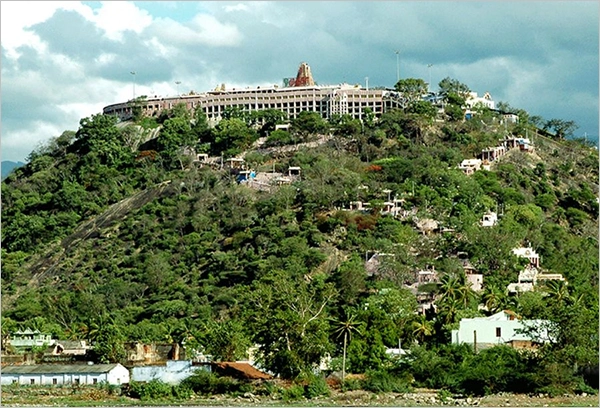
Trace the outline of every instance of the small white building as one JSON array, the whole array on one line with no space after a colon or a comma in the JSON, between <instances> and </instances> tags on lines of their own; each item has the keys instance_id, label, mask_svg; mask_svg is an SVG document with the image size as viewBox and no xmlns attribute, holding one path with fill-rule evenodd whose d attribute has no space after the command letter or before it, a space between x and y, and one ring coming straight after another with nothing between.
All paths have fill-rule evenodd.
<instances>
[{"instance_id":1,"label":"small white building","mask_svg":"<svg viewBox=\"0 0 600 408\"><path fill-rule=\"evenodd\" d=\"M478 96L477 92L469 92L465 102L468 107L472 109L479 104L484 106L490 109L495 109L495 103L492 99L491 95L486 91L482 97Z\"/></svg>"},{"instance_id":2,"label":"small white building","mask_svg":"<svg viewBox=\"0 0 600 408\"><path fill-rule=\"evenodd\" d=\"M540 273L536 267L529 265L526 268L519 272L518 283L510 283L507 287L507 292L510 294L514 294L529 291L533 291L535 286L538 284L538 281L555 280L565 281L564 277L560 274L548 274Z\"/></svg>"},{"instance_id":3,"label":"small white building","mask_svg":"<svg viewBox=\"0 0 600 408\"><path fill-rule=\"evenodd\" d=\"M28 328L23 331L18 331L11 333L10 338L10 345L16 348L21 348L42 347L51 346L55 344L56 340L52 339L50 334L42 333L38 330L32 330Z\"/></svg>"},{"instance_id":4,"label":"small white building","mask_svg":"<svg viewBox=\"0 0 600 408\"><path fill-rule=\"evenodd\" d=\"M30 365L8 366L2 367L0 376L2 385L16 384L23 385L61 385L65 384L84 385L89 385L105 383L113 385L117 385L129 383L130 379L129 370L120 364L76 364L68 365L46 364L41 364L37 365Z\"/></svg>"},{"instance_id":5,"label":"small white building","mask_svg":"<svg viewBox=\"0 0 600 408\"><path fill-rule=\"evenodd\" d=\"M461 163L458 168L464 172L467 175L473 174L476 171L480 170L482 165L482 160L478 159L466 159L461 162Z\"/></svg>"},{"instance_id":6,"label":"small white building","mask_svg":"<svg viewBox=\"0 0 600 408\"><path fill-rule=\"evenodd\" d=\"M457 330L452 330L451 335L451 340L453 344L465 344L476 345L478 350L498 345L511 345L516 348L528 348L541 341L543 343L551 341L547 331L549 322L541 320L521 320L513 312L504 310L488 317L466 318L461 319ZM519 331L526 329L531 329L536 333L533 336Z\"/></svg>"},{"instance_id":7,"label":"small white building","mask_svg":"<svg viewBox=\"0 0 600 408\"><path fill-rule=\"evenodd\" d=\"M512 250L513 254L519 257L523 257L529 259L530 265L531 266L539 269L540 263L540 259L538 253L530 247L519 247Z\"/></svg>"},{"instance_id":8,"label":"small white building","mask_svg":"<svg viewBox=\"0 0 600 408\"><path fill-rule=\"evenodd\" d=\"M497 225L496 224L498 220L497 213L489 211L483 215L481 222L481 226L484 227L493 227L491 226Z\"/></svg>"}]
</instances>

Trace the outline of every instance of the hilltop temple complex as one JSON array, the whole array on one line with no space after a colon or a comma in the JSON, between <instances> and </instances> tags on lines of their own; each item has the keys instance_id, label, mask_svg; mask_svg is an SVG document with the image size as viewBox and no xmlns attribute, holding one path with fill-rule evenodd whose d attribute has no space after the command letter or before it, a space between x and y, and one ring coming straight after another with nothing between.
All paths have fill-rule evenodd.
<instances>
[{"instance_id":1,"label":"hilltop temple complex","mask_svg":"<svg viewBox=\"0 0 600 408\"><path fill-rule=\"evenodd\" d=\"M356 119L363 119L369 109L377 117L391 109L404 107L405 101L399 92L391 89L366 89L358 85L343 84L322 86L315 83L309 65L303 62L299 67L297 77L283 79L283 87L278 86L249 88L242 89L236 88L229 89L223 84L206 93L165 97L140 98L134 102L140 106L145 116L157 116L164 110L172 109L175 105L182 103L190 110L201 108L205 113L209 121L214 123L220 121L225 110L229 108L238 108L247 113L268 109L276 109L285 112L290 120L295 119L303 111L319 112L323 118L328 119L335 115L349 115ZM105 106L103 110L104 114L117 116L124 121L132 117L133 100Z\"/></svg>"}]
</instances>

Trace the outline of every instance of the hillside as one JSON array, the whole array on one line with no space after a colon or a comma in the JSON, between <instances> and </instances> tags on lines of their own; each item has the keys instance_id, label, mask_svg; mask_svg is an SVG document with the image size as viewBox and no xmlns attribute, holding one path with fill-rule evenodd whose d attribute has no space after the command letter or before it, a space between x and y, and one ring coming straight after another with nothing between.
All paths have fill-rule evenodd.
<instances>
[{"instance_id":1,"label":"hillside","mask_svg":"<svg viewBox=\"0 0 600 408\"><path fill-rule=\"evenodd\" d=\"M540 379L556 359L570 372L561 386L574 388L579 369L598 359L598 150L580 141L551 138L526 120L507 126L498 114L486 109L467 121L445 113L407 109L391 111L363 123L344 116L328 122L309 112L292 121L289 131L273 130L278 116L251 118L234 111L214 129L197 116L178 108L158 118L143 118L129 125L99 114L82 120L78 132L67 132L31 154L31 161L2 182L2 334L25 326L51 332L55 338L86 338L95 343L99 361L121 361L124 341L178 342L191 352L201 351L223 361L244 358L248 345L258 344L261 364L283 377L292 378L316 364L327 352L340 362L343 345L339 325L356 328L348 345L347 371L359 373L382 368L386 349L401 344L422 348L422 354L447 346L460 318L487 315L509 308L524 317L554 321L559 342L549 345L533 369L540 383L552 383L556 378ZM506 285L516 282L524 263L511 249L526 246L541 254L540 271L562 275L568 283L551 283L517 295L507 295ZM458 167L462 160L478 157L482 150L525 135L533 141L534 151L511 148L486 169L467 176ZM467 263L483 276L484 290L476 293L468 287L464 270ZM440 278L436 284L417 285L419 270L435 270ZM238 156L258 176L252 180L228 158ZM480 221L488 210L500 215L497 225L483 228ZM421 316L415 313L423 299L435 298L436 306ZM427 382L414 366L410 374L420 383ZM364 262L379 253L377 268Z\"/></svg>"}]
</instances>

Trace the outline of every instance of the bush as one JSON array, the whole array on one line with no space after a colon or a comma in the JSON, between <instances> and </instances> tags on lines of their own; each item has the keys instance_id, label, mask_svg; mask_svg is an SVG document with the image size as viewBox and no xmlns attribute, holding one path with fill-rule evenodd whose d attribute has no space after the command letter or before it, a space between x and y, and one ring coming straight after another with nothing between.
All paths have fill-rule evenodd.
<instances>
[{"instance_id":1,"label":"bush","mask_svg":"<svg viewBox=\"0 0 600 408\"><path fill-rule=\"evenodd\" d=\"M359 390L362 389L362 384L361 380L352 378L350 379L346 379L342 382L341 388L343 392Z\"/></svg>"},{"instance_id":2,"label":"bush","mask_svg":"<svg viewBox=\"0 0 600 408\"><path fill-rule=\"evenodd\" d=\"M301 399L304 395L304 388L301 384L296 384L284 390L282 394L284 401L293 401Z\"/></svg>"},{"instance_id":3,"label":"bush","mask_svg":"<svg viewBox=\"0 0 600 408\"><path fill-rule=\"evenodd\" d=\"M282 130L275 130L270 134L265 142L265 146L268 147L281 146L289 144L293 142L292 138L289 132Z\"/></svg>"},{"instance_id":4,"label":"bush","mask_svg":"<svg viewBox=\"0 0 600 408\"><path fill-rule=\"evenodd\" d=\"M408 380L403 376L396 376L386 371L371 371L366 374L366 377L363 383L363 387L365 390L377 393L392 392L396 392L400 393L404 392L408 392L410 388Z\"/></svg>"},{"instance_id":5,"label":"bush","mask_svg":"<svg viewBox=\"0 0 600 408\"><path fill-rule=\"evenodd\" d=\"M143 401L162 399L170 398L172 395L172 386L163 382L159 380L152 380L146 383L138 382L131 382L129 386L129 396L134 398L138 398Z\"/></svg>"},{"instance_id":6,"label":"bush","mask_svg":"<svg viewBox=\"0 0 600 408\"><path fill-rule=\"evenodd\" d=\"M172 388L172 394L176 399L185 400L189 399L192 395L193 391L188 387L184 385L178 384L180 385L174 386Z\"/></svg>"},{"instance_id":7,"label":"bush","mask_svg":"<svg viewBox=\"0 0 600 408\"><path fill-rule=\"evenodd\" d=\"M310 399L315 398L321 396L330 396L330 390L324 378L320 376L314 375L307 379L307 382L305 386L304 395L305 397Z\"/></svg>"},{"instance_id":8,"label":"bush","mask_svg":"<svg viewBox=\"0 0 600 408\"><path fill-rule=\"evenodd\" d=\"M282 391L282 389L273 382L269 381L264 381L261 386L255 389L255 393L258 395L267 396L275 396L279 395Z\"/></svg>"},{"instance_id":9,"label":"bush","mask_svg":"<svg viewBox=\"0 0 600 408\"><path fill-rule=\"evenodd\" d=\"M484 395L501 392L515 392L519 393L531 390L532 385L530 380L526 363L523 357L515 349L500 345L482 351L472 359L468 365L463 364L460 384L457 391L462 391L468 394L475 395Z\"/></svg>"},{"instance_id":10,"label":"bush","mask_svg":"<svg viewBox=\"0 0 600 408\"><path fill-rule=\"evenodd\" d=\"M225 394L231 394L235 395L253 391L252 385L229 377L218 377L213 373L205 371L197 371L194 375L190 376L181 383L181 386L186 388L198 394L204 395Z\"/></svg>"},{"instance_id":11,"label":"bush","mask_svg":"<svg viewBox=\"0 0 600 408\"><path fill-rule=\"evenodd\" d=\"M211 394L215 384L218 378L212 373L204 370L196 372L191 376L182 381L180 385L186 387L190 389L194 392L198 394L202 394L207 395Z\"/></svg>"},{"instance_id":12,"label":"bush","mask_svg":"<svg viewBox=\"0 0 600 408\"><path fill-rule=\"evenodd\" d=\"M472 349L466 345L446 345L433 349L427 349L424 347L415 347L412 351L411 356L400 365L399 372L413 375L418 386L436 389L448 388L453 390L460 381L461 375L461 367L469 365L468 361L473 357Z\"/></svg>"}]
</instances>

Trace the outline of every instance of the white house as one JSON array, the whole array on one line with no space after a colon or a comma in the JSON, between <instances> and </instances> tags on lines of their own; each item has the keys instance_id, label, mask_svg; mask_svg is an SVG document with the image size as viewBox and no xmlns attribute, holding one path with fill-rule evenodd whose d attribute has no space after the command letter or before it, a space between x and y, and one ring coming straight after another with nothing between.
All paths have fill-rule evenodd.
<instances>
[{"instance_id":1,"label":"white house","mask_svg":"<svg viewBox=\"0 0 600 408\"><path fill-rule=\"evenodd\" d=\"M513 294L521 292L532 291L539 281L556 280L565 281L564 277L560 274L550 273L548 274L540 273L536 267L528 265L519 274L517 283L512 283L507 286L507 291L509 294Z\"/></svg>"},{"instance_id":2,"label":"white house","mask_svg":"<svg viewBox=\"0 0 600 408\"><path fill-rule=\"evenodd\" d=\"M544 342L550 341L547 329L549 322L541 320L520 320L512 311L502 311L488 317L466 318L461 319L458 330L452 330L452 344L465 344L475 345L478 350L498 345L510 345L516 348L529 348L539 341ZM536 332L534 336L520 332L520 330L534 328Z\"/></svg>"},{"instance_id":3,"label":"white house","mask_svg":"<svg viewBox=\"0 0 600 408\"><path fill-rule=\"evenodd\" d=\"M495 103L492 98L488 91L484 93L483 97L478 96L477 92L469 92L465 102L468 107L471 108L475 107L478 104L482 105L490 109L495 109Z\"/></svg>"},{"instance_id":4,"label":"white house","mask_svg":"<svg viewBox=\"0 0 600 408\"><path fill-rule=\"evenodd\" d=\"M482 160L478 159L464 159L460 164L458 168L464 172L467 175L473 174L476 171L480 170L482 165Z\"/></svg>"},{"instance_id":5,"label":"white house","mask_svg":"<svg viewBox=\"0 0 600 408\"><path fill-rule=\"evenodd\" d=\"M2 367L0 376L2 385L14 384L27 385L51 385L74 384L89 385L103 383L117 385L129 383L130 377L129 370L120 364L77 364L69 365L41 364L39 365L30 365L8 366Z\"/></svg>"},{"instance_id":6,"label":"white house","mask_svg":"<svg viewBox=\"0 0 600 408\"><path fill-rule=\"evenodd\" d=\"M512 250L513 254L519 257L527 258L530 262L530 266L534 267L539 268L540 264L540 258L536 251L529 247L519 247Z\"/></svg>"},{"instance_id":7,"label":"white house","mask_svg":"<svg viewBox=\"0 0 600 408\"><path fill-rule=\"evenodd\" d=\"M495 226L498 220L497 213L489 211L483 215L481 222L480 222L482 227L490 227Z\"/></svg>"}]
</instances>

